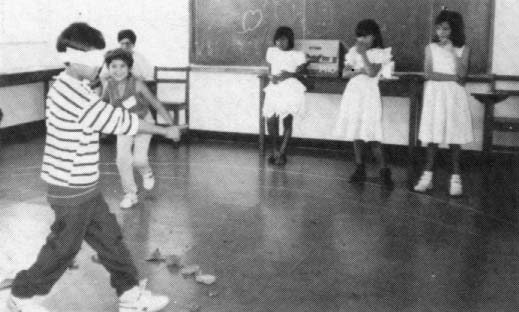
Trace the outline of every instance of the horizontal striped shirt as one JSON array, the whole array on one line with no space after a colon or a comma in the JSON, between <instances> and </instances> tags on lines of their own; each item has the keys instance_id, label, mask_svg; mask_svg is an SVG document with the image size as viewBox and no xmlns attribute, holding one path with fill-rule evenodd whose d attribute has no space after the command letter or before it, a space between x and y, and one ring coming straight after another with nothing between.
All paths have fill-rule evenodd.
<instances>
[{"instance_id":1,"label":"horizontal striped shirt","mask_svg":"<svg viewBox=\"0 0 519 312\"><path fill-rule=\"evenodd\" d=\"M104 102L92 91L88 85L70 76L66 72L62 72L49 90L46 101L46 143L44 151L41 178L54 188L59 187L77 190L71 190L67 193L69 197L75 194L89 193L90 189L97 188L99 176L99 133L133 135L137 133L139 123L137 114L132 114L122 108L117 108Z\"/></svg>"}]
</instances>

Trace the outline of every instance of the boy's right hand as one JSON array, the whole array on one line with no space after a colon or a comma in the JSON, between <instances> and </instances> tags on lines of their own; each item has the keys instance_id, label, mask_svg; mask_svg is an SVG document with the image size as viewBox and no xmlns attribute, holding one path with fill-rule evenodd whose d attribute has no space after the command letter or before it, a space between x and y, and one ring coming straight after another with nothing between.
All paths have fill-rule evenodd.
<instances>
[{"instance_id":1,"label":"boy's right hand","mask_svg":"<svg viewBox=\"0 0 519 312\"><path fill-rule=\"evenodd\" d=\"M179 142L180 140L181 134L180 130L178 126L170 126L166 128L166 132L164 136L169 139L173 140L175 142Z\"/></svg>"},{"instance_id":2,"label":"boy's right hand","mask_svg":"<svg viewBox=\"0 0 519 312\"><path fill-rule=\"evenodd\" d=\"M133 106L137 105L137 101L135 97L136 96L132 96L122 102L122 106L127 109L131 109Z\"/></svg>"},{"instance_id":3,"label":"boy's right hand","mask_svg":"<svg viewBox=\"0 0 519 312\"><path fill-rule=\"evenodd\" d=\"M164 136L169 139L173 140L175 142L179 142L181 138L182 132L187 129L188 129L188 125L173 125L175 126L170 126L166 128L165 127L166 132Z\"/></svg>"}]
</instances>

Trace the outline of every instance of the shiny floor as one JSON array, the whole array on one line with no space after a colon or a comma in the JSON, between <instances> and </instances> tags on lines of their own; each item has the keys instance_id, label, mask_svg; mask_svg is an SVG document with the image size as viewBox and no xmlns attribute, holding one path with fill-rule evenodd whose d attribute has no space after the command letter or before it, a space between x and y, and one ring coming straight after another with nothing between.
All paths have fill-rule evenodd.
<instances>
[{"instance_id":1,"label":"shiny floor","mask_svg":"<svg viewBox=\"0 0 519 312\"><path fill-rule=\"evenodd\" d=\"M150 156L159 183L151 193L140 193L140 205L122 212L118 205L122 195L114 159L114 145L102 145L102 185L106 199L122 225L126 240L143 277L153 291L170 295L171 302L166 311L298 311L519 311L519 232L517 202L518 186L508 161L496 162L493 167L467 169L464 175L466 196L454 200L447 196L448 174L442 170L436 175L434 191L430 194L417 194L406 190L406 168L393 164L393 174L397 185L393 191L386 190L376 183L377 170L370 166L370 181L363 186L348 184L348 178L354 168L351 158L341 154L320 156L310 150L293 149L293 154L284 168L269 166L258 153L255 145L212 141L175 148L165 143L152 145ZM48 231L53 216L45 201L45 184L38 178L44 141L36 139L16 144L4 144L0 149L0 272L5 277L31 264ZM117 311L116 298L105 270L91 259L94 253L86 244L77 257L77 268L69 270L42 303L52 311ZM146 258L158 248L162 254L179 254L184 264L198 264L203 272L217 276L217 282L210 286L200 284L161 263L145 262ZM0 294L4 299L8 292L4 290Z\"/></svg>"}]
</instances>

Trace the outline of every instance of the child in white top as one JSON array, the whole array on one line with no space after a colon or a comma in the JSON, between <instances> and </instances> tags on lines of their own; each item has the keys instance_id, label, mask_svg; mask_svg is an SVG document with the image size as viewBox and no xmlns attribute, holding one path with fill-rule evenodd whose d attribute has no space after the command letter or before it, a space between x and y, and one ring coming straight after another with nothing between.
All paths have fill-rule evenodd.
<instances>
[{"instance_id":1,"label":"child in white top","mask_svg":"<svg viewBox=\"0 0 519 312\"><path fill-rule=\"evenodd\" d=\"M272 153L269 157L269 162L273 164L282 165L286 164L286 149L292 134L293 122L294 115L300 113L304 104L304 95L306 88L297 78L302 75L306 65L306 58L303 52L293 50L294 44L294 34L291 28L285 27L279 27L276 32L273 39L275 46L268 48L266 55L266 60L269 64L269 72L270 84L264 89L265 97L263 111L263 116L267 118L267 128L272 141ZM283 122L283 136L281 145L278 150L279 122L280 117Z\"/></svg>"},{"instance_id":2,"label":"child in white top","mask_svg":"<svg viewBox=\"0 0 519 312\"><path fill-rule=\"evenodd\" d=\"M391 172L386 163L383 150L382 109L381 95L378 84L380 76L384 75L391 76L391 69L392 61L391 48L384 48L382 37L379 26L375 21L369 19L359 22L356 28L357 41L354 47L350 48L345 58L345 68L343 73L344 77L350 78L342 97L339 117L335 130L335 136L344 140L354 142L354 147L356 170L350 178L350 182L365 182L366 174L363 155L365 142L371 142L374 154L380 166L380 175L382 184L389 187L393 186Z\"/></svg>"},{"instance_id":3,"label":"child in white top","mask_svg":"<svg viewBox=\"0 0 519 312\"><path fill-rule=\"evenodd\" d=\"M465 36L462 16L456 12L444 10L435 19L436 35L432 43L426 47L424 69L426 82L424 90L422 111L419 134L419 138L424 144L428 144L426 165L423 174L414 189L420 193L432 189L432 183L434 160L439 144L450 144L452 167L452 175L450 181L450 195L455 197L463 194L460 173L460 164L459 159L461 151L461 145L473 141L473 133L471 115L467 94L463 84L467 74L469 59L469 49L465 44Z\"/></svg>"}]
</instances>

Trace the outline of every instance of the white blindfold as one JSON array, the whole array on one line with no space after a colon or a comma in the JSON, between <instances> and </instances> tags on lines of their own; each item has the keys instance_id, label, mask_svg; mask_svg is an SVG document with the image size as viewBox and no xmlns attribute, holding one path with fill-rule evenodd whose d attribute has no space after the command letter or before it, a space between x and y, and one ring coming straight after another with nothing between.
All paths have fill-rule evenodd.
<instances>
[{"instance_id":1,"label":"white blindfold","mask_svg":"<svg viewBox=\"0 0 519 312\"><path fill-rule=\"evenodd\" d=\"M104 56L102 51L98 50L82 51L71 48L67 48L65 52L59 53L60 60L64 63L79 64L92 67L101 67L104 62Z\"/></svg>"}]
</instances>

